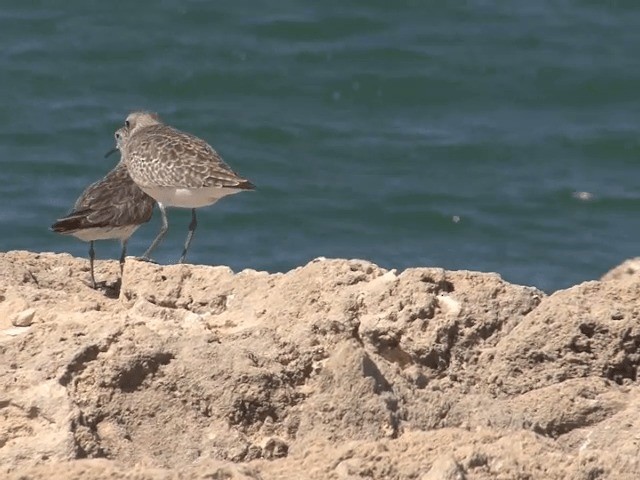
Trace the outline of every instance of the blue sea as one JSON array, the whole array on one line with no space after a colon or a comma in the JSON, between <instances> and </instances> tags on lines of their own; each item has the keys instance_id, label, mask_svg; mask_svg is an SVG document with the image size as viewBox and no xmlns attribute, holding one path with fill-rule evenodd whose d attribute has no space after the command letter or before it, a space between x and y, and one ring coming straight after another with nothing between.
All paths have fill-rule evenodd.
<instances>
[{"instance_id":1,"label":"blue sea","mask_svg":"<svg viewBox=\"0 0 640 480\"><path fill-rule=\"evenodd\" d=\"M165 0L118 3L72 0L64 2L4 0L0 12L0 162L1 169L0 250L61 251L87 257L88 244L48 231L52 221L66 214L85 187L108 172L119 158L103 156L114 145L113 133L132 109L156 110L165 122L208 140L234 170L257 185L257 190L228 197L199 211L199 223L188 259L192 263L285 272L318 256L368 259L386 268L425 266L499 272L506 280L551 291L595 278L640 250L640 2L630 0L452 1L258 1L226 2ZM155 254L161 264L175 263L180 255L190 219L189 210L169 209L170 232ZM158 213L131 238L130 254L141 255L160 228ZM98 259L118 258L118 242L101 242L96 246Z\"/></svg>"}]
</instances>

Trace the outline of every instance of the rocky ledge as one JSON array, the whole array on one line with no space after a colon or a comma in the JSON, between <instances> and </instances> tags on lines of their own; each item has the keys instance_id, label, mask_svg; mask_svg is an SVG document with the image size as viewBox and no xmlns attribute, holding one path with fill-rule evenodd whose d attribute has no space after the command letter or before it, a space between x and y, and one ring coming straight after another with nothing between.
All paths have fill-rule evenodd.
<instances>
[{"instance_id":1,"label":"rocky ledge","mask_svg":"<svg viewBox=\"0 0 640 480\"><path fill-rule=\"evenodd\" d=\"M495 274L427 268L388 271L366 261L318 259L284 274L191 265L160 266L127 259L123 283L98 292L87 287L88 261L62 254L0 253L0 477L12 479L356 479L640 479L640 390L637 377L640 360L640 262L631 260L601 278L547 296L535 288L509 284ZM117 262L98 262L95 274L114 281L119 274Z\"/></svg>"}]
</instances>

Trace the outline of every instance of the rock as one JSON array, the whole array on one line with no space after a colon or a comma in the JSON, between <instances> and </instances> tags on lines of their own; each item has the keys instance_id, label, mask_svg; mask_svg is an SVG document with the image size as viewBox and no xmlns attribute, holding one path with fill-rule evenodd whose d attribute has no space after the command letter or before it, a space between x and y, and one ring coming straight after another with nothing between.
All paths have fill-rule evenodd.
<instances>
[{"instance_id":1,"label":"rock","mask_svg":"<svg viewBox=\"0 0 640 480\"><path fill-rule=\"evenodd\" d=\"M466 476L462 468L452 456L444 455L437 458L434 462L432 467L426 474L421 477L421 480L465 480Z\"/></svg>"},{"instance_id":2,"label":"rock","mask_svg":"<svg viewBox=\"0 0 640 480\"><path fill-rule=\"evenodd\" d=\"M23 334L29 331L31 327L17 327L15 328L11 328L0 331L0 341L7 340L8 340L8 336L15 336Z\"/></svg>"},{"instance_id":3,"label":"rock","mask_svg":"<svg viewBox=\"0 0 640 480\"><path fill-rule=\"evenodd\" d=\"M547 296L535 288L509 284L495 274L427 268L388 271L366 261L320 258L284 274L194 265L163 266L127 259L122 286L118 291L118 262L98 261L95 268L108 287L97 291L87 287L88 261L67 255L0 252L0 477L12 479L209 478L256 479L285 478L485 479L502 478L640 478L637 433L640 429L640 345L639 314L640 278L629 265L597 282L588 282ZM31 326L12 329L12 323Z\"/></svg>"},{"instance_id":4,"label":"rock","mask_svg":"<svg viewBox=\"0 0 640 480\"><path fill-rule=\"evenodd\" d=\"M604 275L602 276L601 281L619 280L625 277L637 275L640 270L640 258L635 258L631 259L628 259L618 266L615 267Z\"/></svg>"},{"instance_id":5,"label":"rock","mask_svg":"<svg viewBox=\"0 0 640 480\"><path fill-rule=\"evenodd\" d=\"M12 324L17 327L27 327L31 325L36 312L34 308L30 308L13 315L10 320Z\"/></svg>"},{"instance_id":6,"label":"rock","mask_svg":"<svg viewBox=\"0 0 640 480\"><path fill-rule=\"evenodd\" d=\"M17 289L10 286L3 289L0 285L0 326L4 329L10 328L12 326L16 326L13 322L19 313L29 308L29 305Z\"/></svg>"}]
</instances>

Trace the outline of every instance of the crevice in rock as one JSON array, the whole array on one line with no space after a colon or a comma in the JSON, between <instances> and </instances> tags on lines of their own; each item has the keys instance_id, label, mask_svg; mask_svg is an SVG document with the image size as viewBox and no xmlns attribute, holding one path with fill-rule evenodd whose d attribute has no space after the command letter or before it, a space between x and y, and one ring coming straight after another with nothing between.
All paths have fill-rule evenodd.
<instances>
[{"instance_id":1,"label":"crevice in rock","mask_svg":"<svg viewBox=\"0 0 640 480\"><path fill-rule=\"evenodd\" d=\"M100 353L106 351L106 348L102 348L97 345L89 345L81 350L71 361L67 366L62 376L60 377L59 382L61 385L66 387L76 375L80 373L87 368L88 364L96 359Z\"/></svg>"},{"instance_id":2,"label":"crevice in rock","mask_svg":"<svg viewBox=\"0 0 640 480\"><path fill-rule=\"evenodd\" d=\"M596 328L595 324L591 323L584 323L580 324L579 329L582 334L588 338L592 338L595 334Z\"/></svg>"},{"instance_id":3,"label":"crevice in rock","mask_svg":"<svg viewBox=\"0 0 640 480\"><path fill-rule=\"evenodd\" d=\"M630 380L633 382L637 381L638 367L640 364L640 334L632 334L632 329L627 329L620 343L620 352L617 354L622 357L620 360L607 366L604 373L605 377L621 385Z\"/></svg>"},{"instance_id":4,"label":"crevice in rock","mask_svg":"<svg viewBox=\"0 0 640 480\"><path fill-rule=\"evenodd\" d=\"M402 368L414 363L412 358L410 354L404 350L398 345L393 347L386 345L381 347L377 353L386 360L390 362L398 365Z\"/></svg>"},{"instance_id":5,"label":"crevice in rock","mask_svg":"<svg viewBox=\"0 0 640 480\"><path fill-rule=\"evenodd\" d=\"M74 447L74 455L76 459L97 458L108 458L107 452L102 448L96 428L99 421L97 418L90 422L87 421L82 410L77 417L71 420L70 429L73 437Z\"/></svg>"},{"instance_id":6,"label":"crevice in rock","mask_svg":"<svg viewBox=\"0 0 640 480\"><path fill-rule=\"evenodd\" d=\"M76 375L87 369L88 364L96 360L99 354L107 351L113 343L115 343L122 333L121 330L107 337L101 344L94 344L86 346L78 353L73 358L66 367L65 371L58 380L61 385L66 387Z\"/></svg>"},{"instance_id":7,"label":"crevice in rock","mask_svg":"<svg viewBox=\"0 0 640 480\"><path fill-rule=\"evenodd\" d=\"M258 423L263 423L267 418L271 418L275 422L279 422L279 416L276 407L270 404L265 404L261 399L237 398L232 406L233 410L228 419L231 425L237 425L245 427Z\"/></svg>"},{"instance_id":8,"label":"crevice in rock","mask_svg":"<svg viewBox=\"0 0 640 480\"><path fill-rule=\"evenodd\" d=\"M173 354L168 352L159 352L149 356L142 357L136 359L127 366L127 368L120 370L113 380L114 385L125 393L130 393L136 391L148 377L155 374L161 366L167 365L175 358Z\"/></svg>"},{"instance_id":9,"label":"crevice in rock","mask_svg":"<svg viewBox=\"0 0 640 480\"><path fill-rule=\"evenodd\" d=\"M383 392L387 392L392 390L391 386L377 366L369 356L365 355L362 361L362 372L364 376L372 378L374 381L374 393L379 394Z\"/></svg>"},{"instance_id":10,"label":"crevice in rock","mask_svg":"<svg viewBox=\"0 0 640 480\"><path fill-rule=\"evenodd\" d=\"M389 413L389 422L392 428L391 438L397 438L399 434L401 419L399 413L399 401L394 391L391 383L389 382L373 360L365 353L362 360L362 374L366 377L371 377L374 381L374 385L373 392L380 397Z\"/></svg>"},{"instance_id":11,"label":"crevice in rock","mask_svg":"<svg viewBox=\"0 0 640 480\"><path fill-rule=\"evenodd\" d=\"M633 362L629 357L624 357L621 361L606 367L604 374L605 377L613 381L619 385L623 385L628 380L635 382L637 379L637 362Z\"/></svg>"},{"instance_id":12,"label":"crevice in rock","mask_svg":"<svg viewBox=\"0 0 640 480\"><path fill-rule=\"evenodd\" d=\"M451 293L455 291L455 288L453 283L445 279L441 279L437 281L431 276L425 273L420 279L423 283L427 283L432 285L432 288L430 288L430 292L435 294L444 293Z\"/></svg>"},{"instance_id":13,"label":"crevice in rock","mask_svg":"<svg viewBox=\"0 0 640 480\"><path fill-rule=\"evenodd\" d=\"M282 374L287 383L293 386L300 386L304 385L314 372L314 360L311 355L307 358L301 359L295 368L290 369L286 368L283 369Z\"/></svg>"},{"instance_id":14,"label":"crevice in rock","mask_svg":"<svg viewBox=\"0 0 640 480\"><path fill-rule=\"evenodd\" d=\"M227 311L228 295L222 294L220 295L216 295L208 301L201 300L199 301L191 301L185 308L188 310L198 314L207 313L214 315L219 315Z\"/></svg>"},{"instance_id":15,"label":"crevice in rock","mask_svg":"<svg viewBox=\"0 0 640 480\"><path fill-rule=\"evenodd\" d=\"M456 342L459 332L459 327L457 323L454 323L441 328L437 333L436 339L431 348L425 349L422 353L418 355L419 363L429 368L440 372L446 370L449 366L451 362L451 351Z\"/></svg>"},{"instance_id":16,"label":"crevice in rock","mask_svg":"<svg viewBox=\"0 0 640 480\"><path fill-rule=\"evenodd\" d=\"M588 427L599 423L603 420L601 417L591 419L590 414L595 413L599 410L595 407L589 411L585 411L567 418L559 418L544 425L536 424L524 426L529 428L539 435L553 439L557 439L561 436L571 432L572 430Z\"/></svg>"},{"instance_id":17,"label":"crevice in rock","mask_svg":"<svg viewBox=\"0 0 640 480\"><path fill-rule=\"evenodd\" d=\"M591 342L581 337L575 336L577 337L572 338L568 345L570 350L575 353L582 353L591 354L592 352Z\"/></svg>"},{"instance_id":18,"label":"crevice in rock","mask_svg":"<svg viewBox=\"0 0 640 480\"><path fill-rule=\"evenodd\" d=\"M288 456L289 446L286 442L281 439L277 438L270 438L262 449L262 458L269 460L274 460L279 458L283 458Z\"/></svg>"}]
</instances>

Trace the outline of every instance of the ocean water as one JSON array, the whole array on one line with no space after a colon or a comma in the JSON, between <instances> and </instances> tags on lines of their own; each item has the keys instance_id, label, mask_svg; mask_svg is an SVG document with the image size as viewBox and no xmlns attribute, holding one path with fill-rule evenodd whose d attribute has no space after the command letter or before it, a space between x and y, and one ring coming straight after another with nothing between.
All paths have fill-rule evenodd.
<instances>
[{"instance_id":1,"label":"ocean water","mask_svg":"<svg viewBox=\"0 0 640 480\"><path fill-rule=\"evenodd\" d=\"M89 245L48 231L50 224L68 211L85 186L104 175L118 159L102 157L113 145L113 133L129 111L141 108L158 111L166 122L207 139L236 171L258 185L255 192L237 194L201 210L189 262L283 272L319 256L365 258L387 268L426 266L499 272L507 280L551 291L595 278L623 260L640 254L640 2L580 0L420 2L367 0L304 2L137 1L124 4L74 0L60 2L4 0L0 14L0 201L0 250L60 251L86 257ZM191 217L188 210L170 209L170 232L155 256L160 263L177 262ZM160 227L158 214L130 240L130 254L142 254ZM117 242L99 242L98 258L118 258Z\"/></svg>"}]
</instances>

